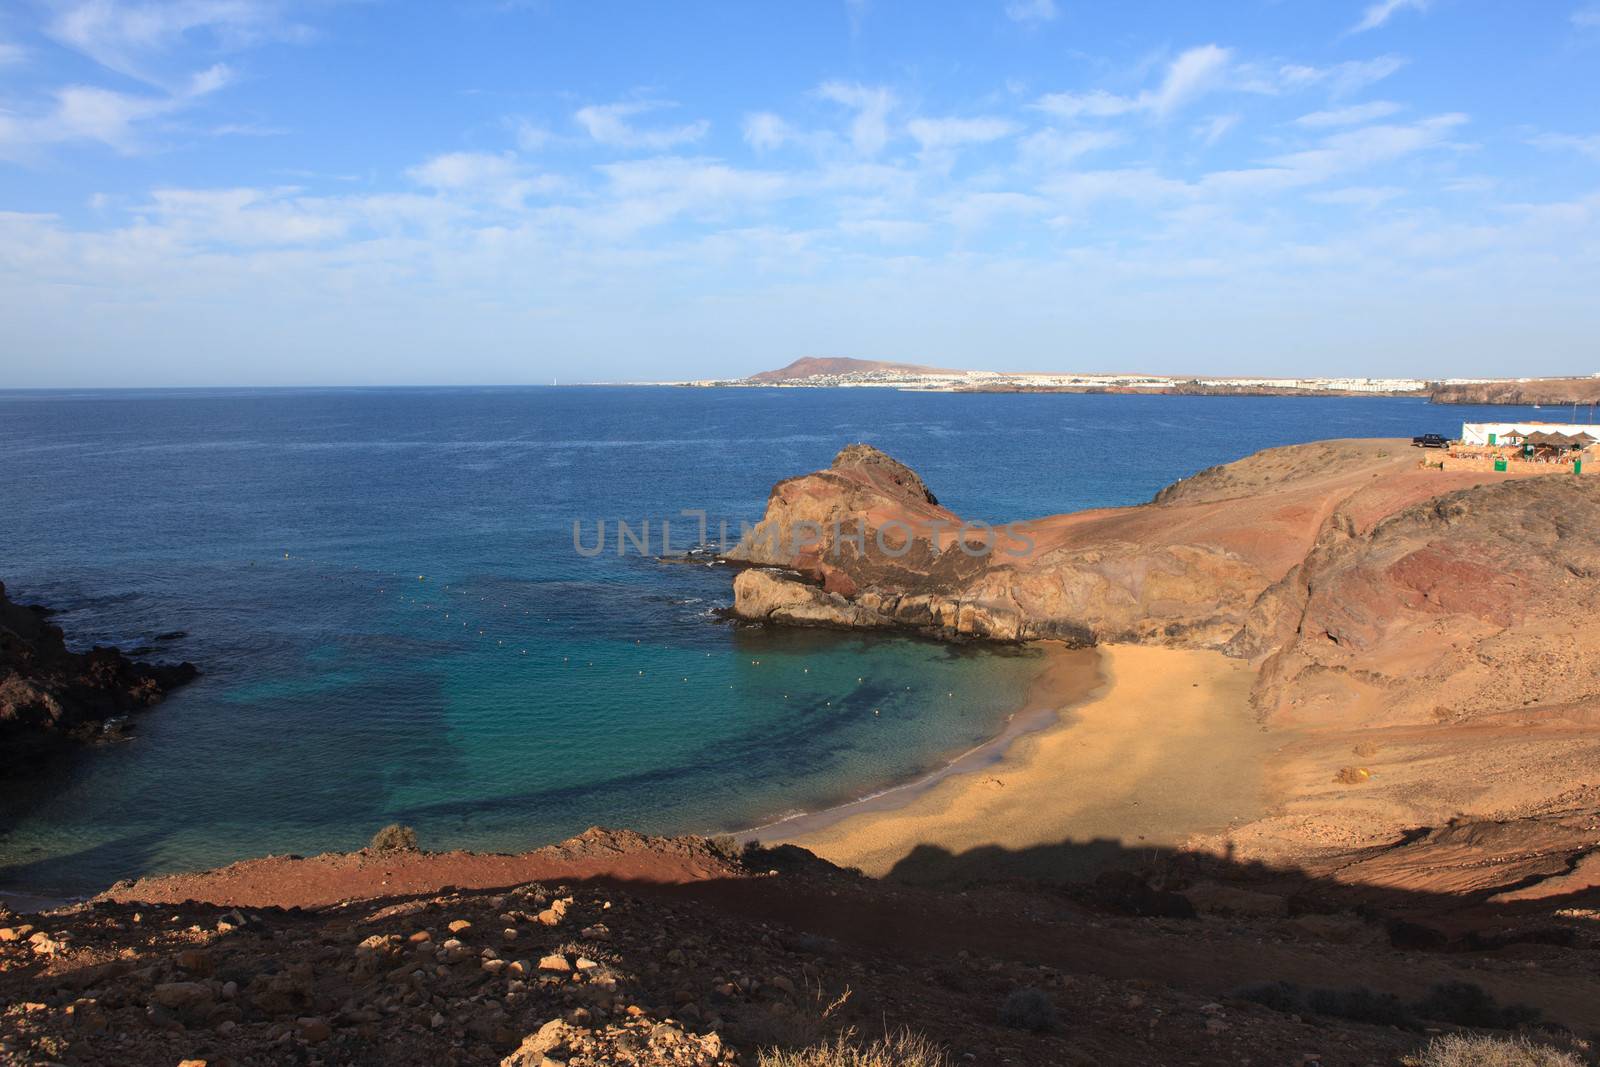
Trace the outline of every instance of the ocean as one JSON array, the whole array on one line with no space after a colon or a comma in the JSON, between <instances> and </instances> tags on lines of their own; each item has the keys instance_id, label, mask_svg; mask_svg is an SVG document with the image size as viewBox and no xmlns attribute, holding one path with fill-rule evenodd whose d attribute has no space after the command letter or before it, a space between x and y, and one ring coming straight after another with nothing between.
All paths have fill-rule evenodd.
<instances>
[{"instance_id":1,"label":"ocean","mask_svg":"<svg viewBox=\"0 0 1600 1067\"><path fill-rule=\"evenodd\" d=\"M844 443L867 440L912 466L955 513L996 523L1081 508L1138 504L1175 479L1269 446L1333 437L1457 433L1463 419L1530 418L1523 409L1444 408L1409 399L946 394L857 389L525 388L0 392L0 498L6 503L0 574L14 600L50 604L74 645L112 644L151 659L194 661L204 675L138 719L132 740L68 753L28 778L0 783L0 887L43 893L90 893L119 878L220 864L255 855L357 848L390 821L414 825L424 847L522 850L601 824L657 832L726 832L837 804L927 772L999 732L1035 674L1038 654L893 637L740 628L717 613L731 601L729 568L657 557L664 519L675 550L699 539L699 512L711 533L758 520L774 481L825 466ZM617 549L617 521L651 529L651 553ZM604 552L592 553L601 520L609 531Z\"/></svg>"}]
</instances>

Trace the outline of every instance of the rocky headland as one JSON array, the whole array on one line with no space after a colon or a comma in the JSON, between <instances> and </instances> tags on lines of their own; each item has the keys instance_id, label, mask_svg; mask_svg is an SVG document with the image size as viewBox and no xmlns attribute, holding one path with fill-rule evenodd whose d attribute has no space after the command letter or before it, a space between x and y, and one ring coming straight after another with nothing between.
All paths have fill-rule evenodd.
<instances>
[{"instance_id":1,"label":"rocky headland","mask_svg":"<svg viewBox=\"0 0 1600 1067\"><path fill-rule=\"evenodd\" d=\"M1577 378L1549 378L1500 380L1485 382L1437 385L1430 391L1431 402L1439 404L1568 405L1589 405L1600 402L1600 378L1590 376Z\"/></svg>"},{"instance_id":2,"label":"rocky headland","mask_svg":"<svg viewBox=\"0 0 1600 1067\"><path fill-rule=\"evenodd\" d=\"M1277 741L1264 769L1265 812L1213 836L1212 845L1246 857L1309 866L1355 884L1376 881L1406 889L1563 896L1600 887L1600 625L1592 610L1600 595L1600 487L1580 478L1441 471L1422 467L1404 441L1356 440L1272 449L1180 480L1147 504L1026 520L989 531L969 525L940 504L913 471L867 445L847 447L827 470L781 481L771 492L764 520L730 555L753 565L735 577L734 610L743 618L775 624L909 629L952 640L1033 640L1204 652L1249 671L1241 708ZM1197 667L1193 686L1233 690ZM1191 668L1165 661L1140 667L1147 673ZM903 834L931 833L937 822L909 823ZM867 862L853 846L829 858ZM1114 705L1092 709L1115 729Z\"/></svg>"},{"instance_id":3,"label":"rocky headland","mask_svg":"<svg viewBox=\"0 0 1600 1067\"><path fill-rule=\"evenodd\" d=\"M198 670L191 664L156 665L133 661L116 648L97 647L83 653L69 650L62 630L48 621L49 613L44 607L12 603L0 583L0 754L0 772L12 772L24 761L59 745L115 736L121 732L127 716L158 703L168 692L194 678Z\"/></svg>"}]
</instances>

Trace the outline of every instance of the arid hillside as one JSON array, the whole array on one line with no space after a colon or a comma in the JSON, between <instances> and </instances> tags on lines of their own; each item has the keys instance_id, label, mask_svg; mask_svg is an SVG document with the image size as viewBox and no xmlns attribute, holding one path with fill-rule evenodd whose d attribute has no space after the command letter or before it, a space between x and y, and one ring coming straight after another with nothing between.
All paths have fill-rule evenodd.
<instances>
[{"instance_id":1,"label":"arid hillside","mask_svg":"<svg viewBox=\"0 0 1600 1067\"><path fill-rule=\"evenodd\" d=\"M1578 919L1561 920L1565 945L1508 934L1494 952L1417 952L1382 910L1340 898L1340 887L1284 872L1147 854L1132 871L1087 885L970 884L964 893L859 877L791 849L737 851L700 839L651 839L596 830L554 848L514 858L497 877L461 864L461 855L389 851L260 861L224 872L126 885L98 900L41 914L0 913L0 1058L5 1062L110 1065L473 1065L599 1067L738 1064L763 1067L950 1067L966 1062L1031 1067L1102 1064L1397 1064L1440 1034L1462 1034L1505 1050L1521 1027L1558 1057L1600 1022L1594 934ZM888 1036L902 1054L874 1060L849 1058ZM432 879L431 889L390 885L387 875ZM336 898L296 889L339 884ZM907 862L927 866L948 857L918 853ZM248 903L272 892L289 908ZM1573 1058L1539 1060L1548 1067L1578 1065Z\"/></svg>"},{"instance_id":2,"label":"arid hillside","mask_svg":"<svg viewBox=\"0 0 1600 1067\"><path fill-rule=\"evenodd\" d=\"M1263 727L1281 738L1267 775L1272 787L1270 813L1214 843L1254 858L1313 866L1336 877L1429 891L1479 890L1557 896L1600 884L1600 640L1593 607L1600 599L1600 482L1581 476L1437 471L1419 466L1415 451L1398 441L1339 441L1269 450L1178 482L1144 505L1028 520L996 533L957 531L959 519L933 504L917 476L880 453L852 446L827 471L783 481L774 488L764 522L734 556L772 565L744 570L735 579L735 611L768 623L912 629L951 639L1061 638L1080 644L1137 643L1216 651L1255 668L1249 699Z\"/></svg>"},{"instance_id":3,"label":"arid hillside","mask_svg":"<svg viewBox=\"0 0 1600 1067\"><path fill-rule=\"evenodd\" d=\"M1431 392L1431 402L1440 404L1573 405L1588 405L1600 402L1600 377L1579 377L1518 380L1503 380L1481 383L1438 385Z\"/></svg>"}]
</instances>

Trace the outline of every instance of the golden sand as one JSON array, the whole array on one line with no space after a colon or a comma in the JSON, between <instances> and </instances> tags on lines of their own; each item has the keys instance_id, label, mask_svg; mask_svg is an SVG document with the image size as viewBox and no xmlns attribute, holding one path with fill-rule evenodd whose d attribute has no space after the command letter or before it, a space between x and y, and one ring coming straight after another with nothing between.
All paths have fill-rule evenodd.
<instances>
[{"instance_id":1,"label":"golden sand","mask_svg":"<svg viewBox=\"0 0 1600 1067\"><path fill-rule=\"evenodd\" d=\"M1254 675L1247 665L1212 652L1120 645L1099 649L1102 682L1085 700L1081 658L1075 671L1044 670L1030 702L1056 700L1057 723L1016 739L997 760L976 771L948 775L886 810L869 807L824 825L773 826L759 836L766 842L792 841L839 865L858 867L873 876L936 878L956 874L1009 873L1077 878L1122 850L1177 845L1192 835L1217 833L1261 814L1264 757L1277 745L1256 722L1246 699Z\"/></svg>"}]
</instances>

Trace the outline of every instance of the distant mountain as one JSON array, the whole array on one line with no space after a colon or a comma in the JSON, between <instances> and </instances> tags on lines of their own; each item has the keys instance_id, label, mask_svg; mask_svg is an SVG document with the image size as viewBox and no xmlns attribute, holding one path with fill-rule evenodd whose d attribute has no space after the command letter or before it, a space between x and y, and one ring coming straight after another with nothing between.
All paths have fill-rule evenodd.
<instances>
[{"instance_id":1,"label":"distant mountain","mask_svg":"<svg viewBox=\"0 0 1600 1067\"><path fill-rule=\"evenodd\" d=\"M780 369L764 371L750 376L751 381L780 382L795 381L814 377L874 373L924 374L929 373L956 373L918 365L840 357L836 358L803 357Z\"/></svg>"}]
</instances>

